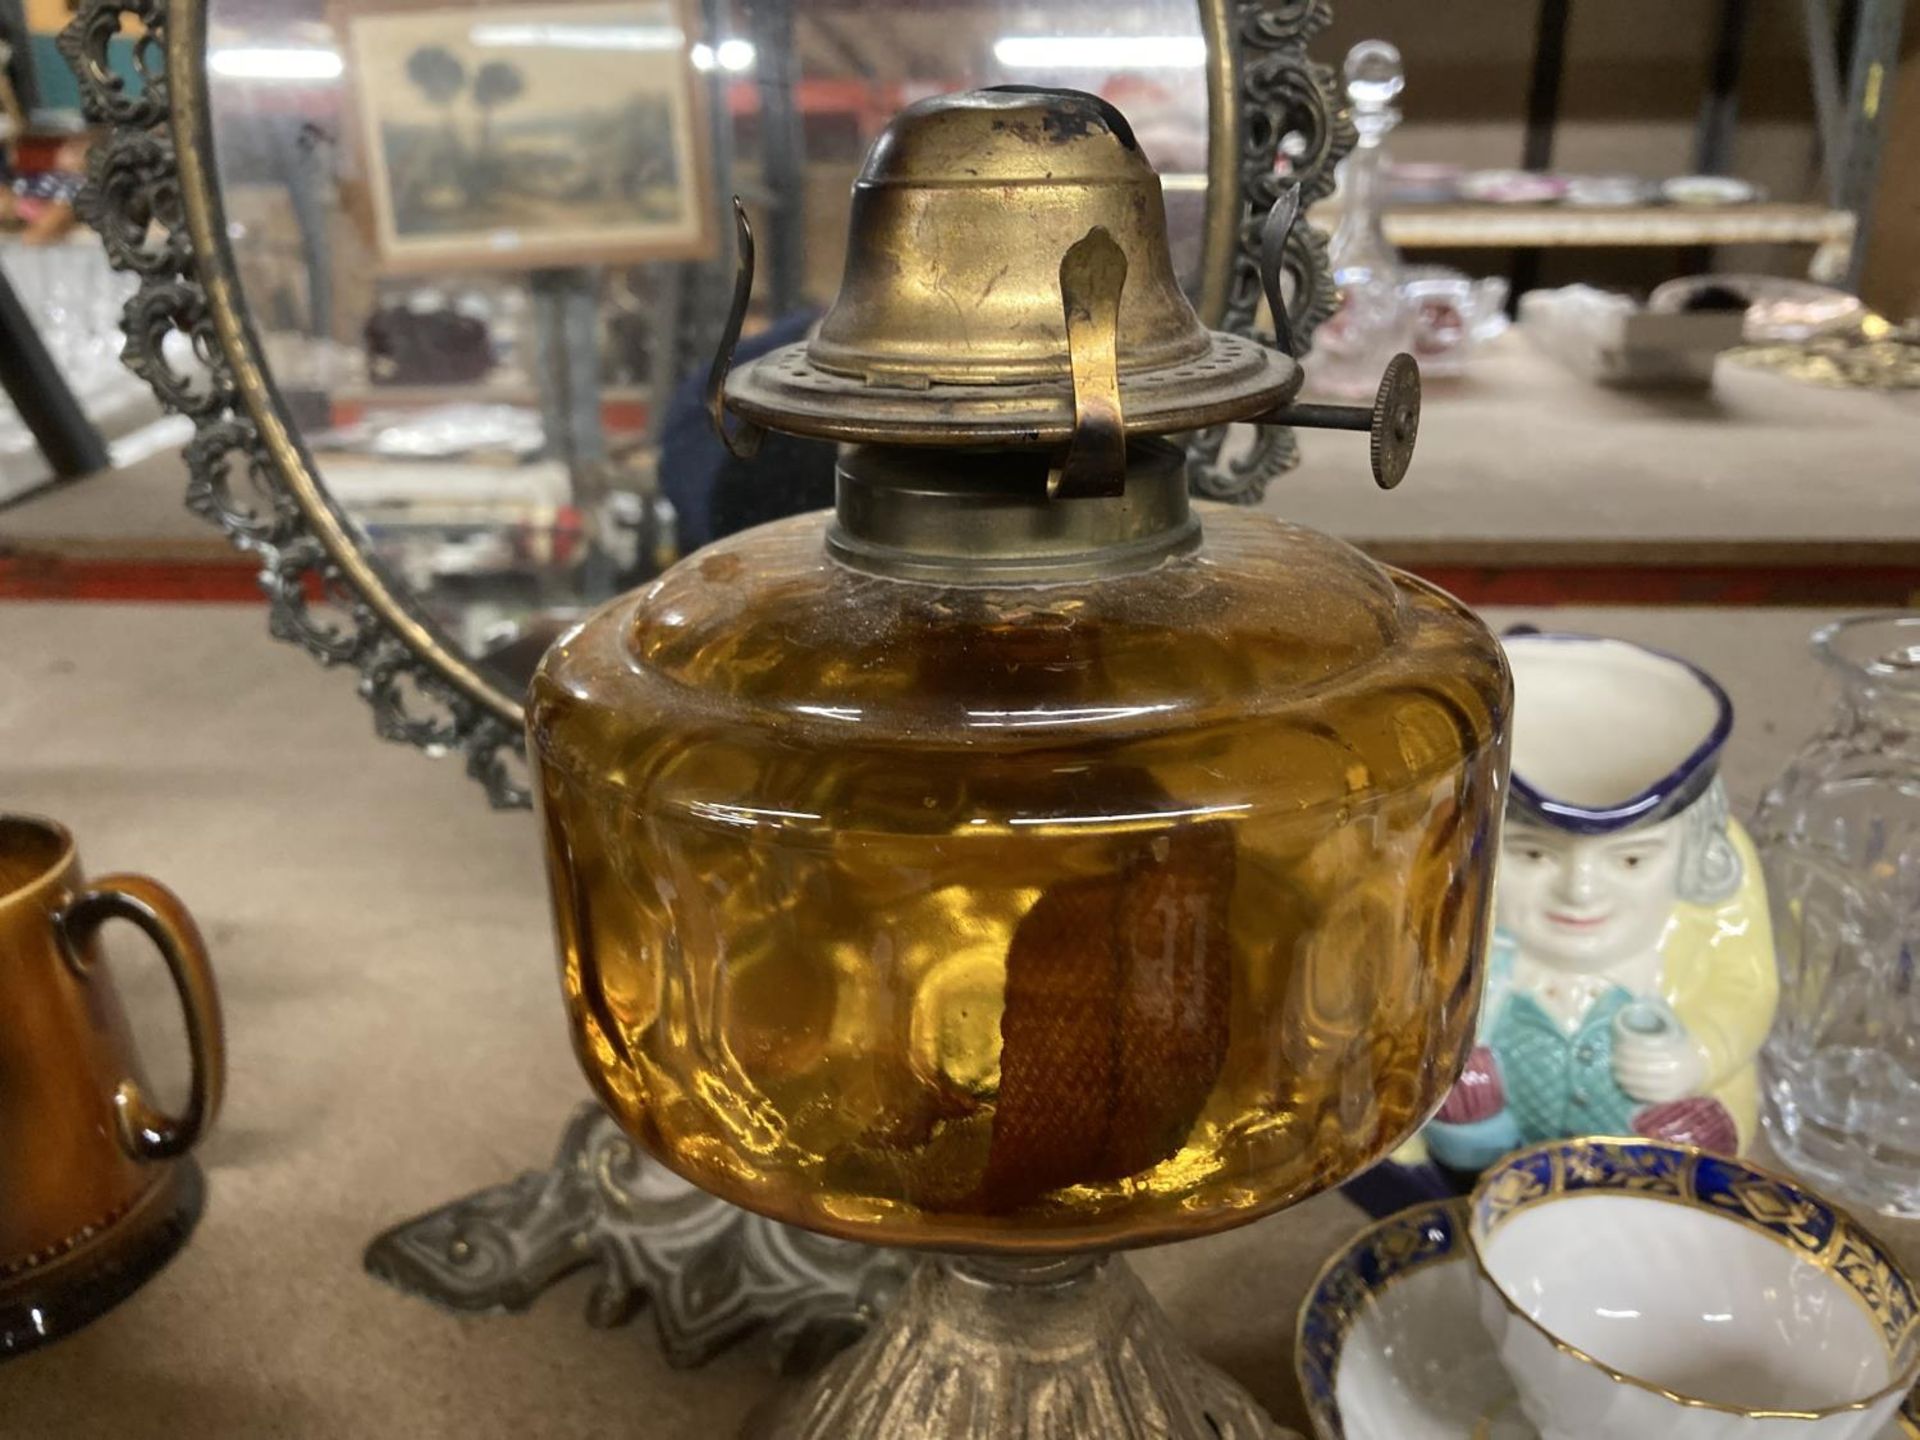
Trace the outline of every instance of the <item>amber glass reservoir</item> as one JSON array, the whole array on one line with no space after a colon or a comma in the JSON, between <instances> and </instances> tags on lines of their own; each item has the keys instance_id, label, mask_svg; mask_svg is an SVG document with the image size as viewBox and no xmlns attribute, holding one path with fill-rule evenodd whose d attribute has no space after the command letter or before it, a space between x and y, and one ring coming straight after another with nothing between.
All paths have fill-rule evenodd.
<instances>
[{"instance_id":1,"label":"amber glass reservoir","mask_svg":"<svg viewBox=\"0 0 1920 1440\"><path fill-rule=\"evenodd\" d=\"M571 1025L580 1059L606 1105L662 1161L708 1191L783 1221L883 1245L1042 1250L1142 1244L1244 1223L1349 1175L1414 1131L1445 1093L1469 1044L1482 967L1509 690L1498 644L1456 601L1331 539L1259 514L1214 507L1187 517L1182 496L1175 538L1157 553L1077 577L943 579L878 573L829 539L831 515L782 520L710 547L591 617L549 652L529 710Z\"/></svg>"}]
</instances>

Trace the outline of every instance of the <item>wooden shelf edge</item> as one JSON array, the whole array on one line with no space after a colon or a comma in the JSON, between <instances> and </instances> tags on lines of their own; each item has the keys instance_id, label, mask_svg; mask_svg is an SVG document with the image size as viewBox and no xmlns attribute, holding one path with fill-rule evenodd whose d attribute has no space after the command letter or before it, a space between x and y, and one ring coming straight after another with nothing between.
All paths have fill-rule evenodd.
<instances>
[{"instance_id":1,"label":"wooden shelf edge","mask_svg":"<svg viewBox=\"0 0 1920 1440\"><path fill-rule=\"evenodd\" d=\"M1849 212L1811 204L1757 203L1725 206L1570 207L1562 205L1532 207L1469 205L1408 206L1388 212L1383 223L1389 240L1404 248L1550 248L1583 246L1608 248L1789 243L1844 246L1853 240L1856 218ZM1313 214L1314 222L1330 229L1338 223L1338 212L1323 208Z\"/></svg>"}]
</instances>

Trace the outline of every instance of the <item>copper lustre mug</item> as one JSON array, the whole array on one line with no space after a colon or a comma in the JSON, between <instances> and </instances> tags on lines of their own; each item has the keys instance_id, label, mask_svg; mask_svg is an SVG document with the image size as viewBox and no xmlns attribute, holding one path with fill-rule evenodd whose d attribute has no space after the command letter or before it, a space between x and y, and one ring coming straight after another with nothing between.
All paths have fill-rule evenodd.
<instances>
[{"instance_id":1,"label":"copper lustre mug","mask_svg":"<svg viewBox=\"0 0 1920 1440\"><path fill-rule=\"evenodd\" d=\"M16 1354L76 1329L131 1294L183 1244L200 1212L203 1183L188 1156L218 1111L224 1080L223 1025L214 981L199 930L178 898L151 878L121 874L86 883L71 834L55 821L0 813L0 1356ZM167 1115L148 1099L128 1025L96 941L103 924L127 920L151 940L169 968L184 1012L192 1065L190 1094L183 1114Z\"/></svg>"}]
</instances>

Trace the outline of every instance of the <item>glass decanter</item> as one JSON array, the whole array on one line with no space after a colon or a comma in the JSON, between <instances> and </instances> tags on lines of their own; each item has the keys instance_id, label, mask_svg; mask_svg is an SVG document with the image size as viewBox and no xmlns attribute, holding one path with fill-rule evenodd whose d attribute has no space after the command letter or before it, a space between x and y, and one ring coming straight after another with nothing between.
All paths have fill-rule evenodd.
<instances>
[{"instance_id":1,"label":"glass decanter","mask_svg":"<svg viewBox=\"0 0 1920 1440\"><path fill-rule=\"evenodd\" d=\"M1414 312L1401 291L1403 269L1400 256L1385 234L1384 138L1402 118L1395 102L1405 83L1400 53L1388 42L1367 39L1350 49L1344 64L1346 87L1359 142L1339 168L1341 219L1328 246L1338 298L1337 310L1314 332L1311 379L1315 390L1346 396L1371 396L1387 361L1412 344Z\"/></svg>"},{"instance_id":2,"label":"glass decanter","mask_svg":"<svg viewBox=\"0 0 1920 1440\"><path fill-rule=\"evenodd\" d=\"M711 545L588 619L550 650L531 689L529 722L573 1039L597 1094L650 1153L705 1190L775 1219L852 1240L994 1257L924 1262L896 1313L812 1388L782 1437L1016 1432L1012 1418L1062 1406L1102 1436L1265 1437L1279 1433L1230 1382L1169 1349L1150 1301L1099 1253L1242 1224L1345 1178L1399 1144L1441 1100L1465 1058L1480 982L1511 688L1497 641L1455 600L1332 539L1255 512L1190 506L1179 434L1218 418L1293 423L1299 365L1251 341L1203 329L1172 278L1157 179L1113 107L1075 92L1010 89L922 101L878 141L856 186L846 280L815 336L715 376L715 412L759 425L841 442L835 512L783 520ZM1054 1341L1030 1347L1015 1316L1044 1292Z\"/></svg>"},{"instance_id":3,"label":"glass decanter","mask_svg":"<svg viewBox=\"0 0 1920 1440\"><path fill-rule=\"evenodd\" d=\"M1839 681L1838 702L1826 728L1806 745L1762 799L1753 828L1767 872L1782 985L1776 1026L1763 1052L1765 1119L1771 1143L1787 1162L1820 1183L1888 1214L1920 1218L1920 861L1920 614L1854 616L1816 632L1812 646Z\"/></svg>"}]
</instances>

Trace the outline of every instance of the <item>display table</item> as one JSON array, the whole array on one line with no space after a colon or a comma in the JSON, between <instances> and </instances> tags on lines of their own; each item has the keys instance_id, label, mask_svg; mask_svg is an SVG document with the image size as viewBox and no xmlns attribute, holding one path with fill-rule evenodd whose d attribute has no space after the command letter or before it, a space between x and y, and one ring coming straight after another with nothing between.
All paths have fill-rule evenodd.
<instances>
[{"instance_id":1,"label":"display table","mask_svg":"<svg viewBox=\"0 0 1920 1440\"><path fill-rule=\"evenodd\" d=\"M1920 486L1912 482L1914 454L1920 453L1920 390L1894 394L1827 390L1722 363L1712 391L1696 395L1611 390L1577 379L1513 331L1477 355L1466 377L1428 383L1417 457L1405 484L1388 496L1367 482L1364 437L1309 432L1301 468L1273 482L1268 509L1350 540L1390 561L1429 573L1467 598L1722 599L1730 603L1790 599L1855 607L1904 603L1920 586ZM126 469L44 492L0 511L0 598L251 598L257 591L253 563L180 504L187 480L179 456L167 453Z\"/></svg>"},{"instance_id":2,"label":"display table","mask_svg":"<svg viewBox=\"0 0 1920 1440\"><path fill-rule=\"evenodd\" d=\"M565 1117L586 1092L564 1033L536 829L526 813L493 814L459 768L377 740L349 680L267 640L260 607L0 603L0 806L55 815L75 829L89 870L145 869L179 890L205 928L225 995L231 1064L228 1106L202 1157L210 1177L209 1209L191 1245L134 1300L70 1340L0 1368L0 1434L145 1440L606 1437L721 1440L780 1383L751 1339L702 1371L673 1372L660 1360L645 1314L625 1330L594 1332L581 1319L590 1282L577 1275L519 1316L451 1317L366 1277L359 1252L375 1231L430 1205L545 1162ZM1136 1265L1184 1335L1286 1422L1303 1424L1290 1367L1295 1308L1326 1252L1365 1220L1345 1199L1330 1194L1235 1232L1138 1254ZM1521 619L1642 639L1702 662L1728 686L1740 715L1725 767L1737 807L1744 809L1822 714L1805 633L1824 616L1803 611L1494 611L1495 627ZM159 963L130 943L116 948L116 969L154 1071L177 1086L181 1066L171 993ZM1920 1262L1920 1228L1888 1227L1903 1254Z\"/></svg>"},{"instance_id":3,"label":"display table","mask_svg":"<svg viewBox=\"0 0 1920 1440\"><path fill-rule=\"evenodd\" d=\"M1821 594L1850 607L1904 603L1920 583L1920 485L1913 484L1913 454L1920 449L1920 392L1833 391L1721 360L1709 392L1611 389L1584 381L1544 355L1516 329L1477 354L1464 377L1427 382L1416 459L1404 485L1388 495L1373 488L1356 469L1365 445L1344 437L1307 433L1301 468L1273 483L1266 504L1275 514L1334 533L1393 563L1424 571L1477 600L1522 593L1477 582L1481 571L1550 573L1605 566L1620 572L1611 584L1562 574L1563 583L1523 593L1613 600L1731 596L1735 602ZM1663 587L1660 571L1693 571L1691 587L1676 575Z\"/></svg>"}]
</instances>

